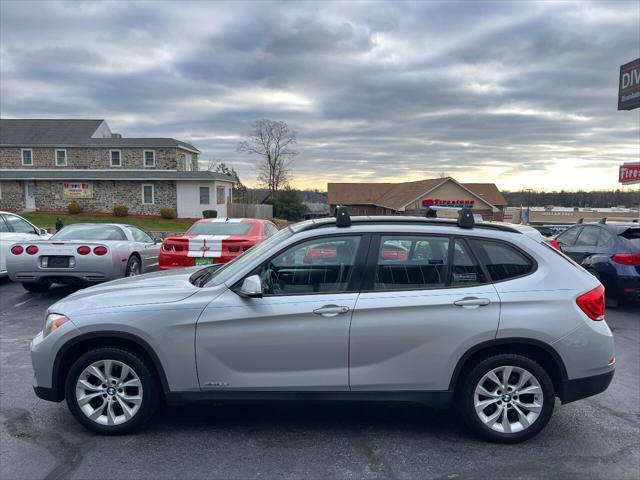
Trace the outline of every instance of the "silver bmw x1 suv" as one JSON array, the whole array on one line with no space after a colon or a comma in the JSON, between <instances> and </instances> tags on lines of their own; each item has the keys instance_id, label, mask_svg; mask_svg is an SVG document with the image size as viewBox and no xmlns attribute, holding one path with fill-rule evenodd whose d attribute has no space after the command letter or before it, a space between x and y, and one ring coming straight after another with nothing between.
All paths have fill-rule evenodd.
<instances>
[{"instance_id":1,"label":"silver bmw x1 suv","mask_svg":"<svg viewBox=\"0 0 640 480\"><path fill-rule=\"evenodd\" d=\"M488 441L517 442L534 436L549 422L557 396L564 404L604 391L613 379L615 359L612 334L604 319L604 291L598 280L559 252L508 226L479 223L463 211L457 220L399 217L349 217L342 208L337 217L291 225L226 265L151 274L119 280L81 290L52 305L47 312L44 327L31 343L35 393L41 398L58 402L66 399L73 416L86 427L103 435L130 432L148 420L161 402L180 403L201 400L238 400L293 399L421 402L436 407L454 405L470 429Z\"/></svg>"}]
</instances>

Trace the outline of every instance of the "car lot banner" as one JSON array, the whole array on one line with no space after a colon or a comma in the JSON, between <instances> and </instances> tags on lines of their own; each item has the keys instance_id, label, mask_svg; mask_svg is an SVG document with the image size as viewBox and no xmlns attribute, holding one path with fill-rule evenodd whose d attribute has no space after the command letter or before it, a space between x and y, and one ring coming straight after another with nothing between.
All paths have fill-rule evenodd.
<instances>
[{"instance_id":1,"label":"car lot banner","mask_svg":"<svg viewBox=\"0 0 640 480\"><path fill-rule=\"evenodd\" d=\"M620 69L618 101L618 110L631 110L640 107L640 58L621 66Z\"/></svg>"},{"instance_id":2,"label":"car lot banner","mask_svg":"<svg viewBox=\"0 0 640 480\"><path fill-rule=\"evenodd\" d=\"M64 182L63 187L63 197L72 199L83 198L93 198L93 183L89 182Z\"/></svg>"},{"instance_id":3,"label":"car lot banner","mask_svg":"<svg viewBox=\"0 0 640 480\"><path fill-rule=\"evenodd\" d=\"M619 183L627 185L631 184L640 183L640 163L626 163L619 166Z\"/></svg>"}]
</instances>

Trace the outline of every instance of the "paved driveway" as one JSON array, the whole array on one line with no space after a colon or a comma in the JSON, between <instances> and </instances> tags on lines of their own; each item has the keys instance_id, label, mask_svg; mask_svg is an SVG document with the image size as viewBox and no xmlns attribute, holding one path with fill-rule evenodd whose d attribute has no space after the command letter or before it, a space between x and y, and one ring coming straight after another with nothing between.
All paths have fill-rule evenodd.
<instances>
[{"instance_id":1,"label":"paved driveway","mask_svg":"<svg viewBox=\"0 0 640 480\"><path fill-rule=\"evenodd\" d=\"M220 405L212 404L165 409L153 424L137 435L118 437L98 437L87 432L74 421L64 404L56 404L37 399L31 390L31 370L28 348L30 340L42 327L44 309L72 290L58 286L43 294L27 294L20 285L0 279L0 479L51 478L121 479L136 478L220 478L228 479L279 478L488 478L492 479L547 478L575 478L640 479L640 308L608 311L607 318L616 338L618 369L612 385L604 394L558 408L547 429L525 445L501 446L479 442L464 432L454 413L404 405Z\"/></svg>"}]
</instances>

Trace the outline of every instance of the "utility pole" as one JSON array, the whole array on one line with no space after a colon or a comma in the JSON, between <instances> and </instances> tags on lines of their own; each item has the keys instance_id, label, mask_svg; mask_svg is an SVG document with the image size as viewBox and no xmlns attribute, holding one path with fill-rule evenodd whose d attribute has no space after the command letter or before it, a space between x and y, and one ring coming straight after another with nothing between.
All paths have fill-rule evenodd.
<instances>
[{"instance_id":1,"label":"utility pole","mask_svg":"<svg viewBox=\"0 0 640 480\"><path fill-rule=\"evenodd\" d=\"M527 224L531 225L529 224L531 223L530 216L531 196L531 192L534 190L530 188L527 189L525 189L527 192Z\"/></svg>"}]
</instances>

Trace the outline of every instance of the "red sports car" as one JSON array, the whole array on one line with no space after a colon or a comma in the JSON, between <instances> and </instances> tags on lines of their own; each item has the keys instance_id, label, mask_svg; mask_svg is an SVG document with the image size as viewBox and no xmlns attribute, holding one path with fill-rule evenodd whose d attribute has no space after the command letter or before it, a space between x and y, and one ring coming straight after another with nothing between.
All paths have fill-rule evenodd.
<instances>
[{"instance_id":1,"label":"red sports car","mask_svg":"<svg viewBox=\"0 0 640 480\"><path fill-rule=\"evenodd\" d=\"M206 265L228 262L241 254L245 251L277 232L277 227L270 221L258 219L202 219L193 224L186 233L180 236L164 238L159 257L159 269L164 270L187 267L197 265Z\"/></svg>"}]
</instances>

